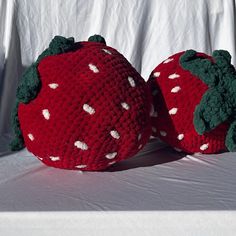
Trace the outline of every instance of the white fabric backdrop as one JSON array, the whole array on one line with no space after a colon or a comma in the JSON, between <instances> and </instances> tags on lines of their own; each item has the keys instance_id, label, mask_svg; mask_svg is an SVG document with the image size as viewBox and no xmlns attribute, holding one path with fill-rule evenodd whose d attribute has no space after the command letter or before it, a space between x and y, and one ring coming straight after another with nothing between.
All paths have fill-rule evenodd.
<instances>
[{"instance_id":1,"label":"white fabric backdrop","mask_svg":"<svg viewBox=\"0 0 236 236\"><path fill-rule=\"evenodd\" d=\"M10 115L14 102L16 88L23 69L28 66L36 59L38 54L48 45L53 36L59 34L67 37L74 36L76 40L85 40L92 34L101 34L107 39L107 44L116 48L127 57L127 58L146 80L153 68L164 59L175 52L192 48L203 52L210 53L215 49L224 49L229 50L233 57L233 63L236 64L236 53L235 0L200 0L196 1L186 0L95 0L42 0L38 1L26 0L0 0L0 100L0 142L3 142L3 138L7 137L10 131Z\"/></svg>"},{"instance_id":2,"label":"white fabric backdrop","mask_svg":"<svg viewBox=\"0 0 236 236\"><path fill-rule=\"evenodd\" d=\"M112 171L98 173L83 173L53 169L42 165L39 161L25 150L0 158L0 235L41 235L102 235L234 235L236 230L235 218L236 212L235 188L236 162L235 153L207 156L182 156L170 150L153 150L147 145L142 153L126 162L117 164ZM236 65L236 15L236 0L82 0L0 0L0 156L4 154L10 134L9 116L14 103L15 91L22 71L34 61L39 53L47 46L53 36L59 34L67 37L74 36L76 40L85 40L91 35L96 33L101 34L106 38L107 44L116 48L125 55L145 79L156 65L171 54L191 48L208 53L221 48L230 51L233 57L233 64ZM161 144L154 144L156 149Z\"/></svg>"}]
</instances>

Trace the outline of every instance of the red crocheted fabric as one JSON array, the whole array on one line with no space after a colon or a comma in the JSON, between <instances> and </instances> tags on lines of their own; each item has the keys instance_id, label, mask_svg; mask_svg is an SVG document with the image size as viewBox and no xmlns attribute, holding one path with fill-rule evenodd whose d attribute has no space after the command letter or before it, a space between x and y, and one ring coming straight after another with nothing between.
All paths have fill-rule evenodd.
<instances>
[{"instance_id":1,"label":"red crocheted fabric","mask_svg":"<svg viewBox=\"0 0 236 236\"><path fill-rule=\"evenodd\" d=\"M200 102L203 96L208 89L208 86L201 79L194 75L189 70L184 70L180 64L180 58L185 52L180 52L170 57L155 68L151 74L148 82L152 90L154 106L154 110L152 116L152 135L156 136L173 147L178 151L183 151L189 153L194 153L198 152L203 153L214 153L222 151L226 149L225 144L225 138L229 125L225 122L221 124L211 131L200 135L196 132L193 121L196 107ZM214 59L202 53L198 53L197 55L203 58L207 58L211 61Z\"/></svg>"},{"instance_id":2,"label":"red crocheted fabric","mask_svg":"<svg viewBox=\"0 0 236 236\"><path fill-rule=\"evenodd\" d=\"M18 113L20 124L26 147L44 163L49 166L68 169L91 170L102 170L115 163L133 156L142 148L149 138L151 130L149 113L151 100L148 89L143 79L124 57L114 49L102 43L90 42L80 42L80 49L58 55L44 57L38 66L38 71L42 85L41 89L36 98L27 104L20 103Z\"/></svg>"}]
</instances>

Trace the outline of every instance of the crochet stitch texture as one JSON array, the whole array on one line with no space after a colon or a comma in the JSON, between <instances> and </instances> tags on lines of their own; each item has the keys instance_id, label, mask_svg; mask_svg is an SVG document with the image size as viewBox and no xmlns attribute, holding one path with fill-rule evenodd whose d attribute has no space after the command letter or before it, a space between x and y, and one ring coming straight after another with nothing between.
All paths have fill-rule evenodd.
<instances>
[{"instance_id":1,"label":"crochet stitch texture","mask_svg":"<svg viewBox=\"0 0 236 236\"><path fill-rule=\"evenodd\" d=\"M236 107L236 73L234 67L230 64L231 58L230 54L226 51L222 50L214 51L212 57L202 53L198 53L192 49L187 51L174 54L155 68L150 77L148 82L152 91L156 116L152 117L153 134L172 146L177 150L181 150L190 153L200 152L203 153L215 153L227 150L232 151L236 151L236 115L235 111Z\"/></svg>"},{"instance_id":2,"label":"crochet stitch texture","mask_svg":"<svg viewBox=\"0 0 236 236\"><path fill-rule=\"evenodd\" d=\"M49 55L41 59L36 67L41 83L40 89L35 98L27 102L20 102L18 109L19 124L26 148L47 165L59 168L83 170L102 170L117 162L133 156L142 148L149 138L151 130L149 111L151 100L148 89L145 82L139 74L121 54L113 48L106 46L105 41L101 36L90 37L90 42L81 42L71 45L69 50L55 55Z\"/></svg>"}]
</instances>

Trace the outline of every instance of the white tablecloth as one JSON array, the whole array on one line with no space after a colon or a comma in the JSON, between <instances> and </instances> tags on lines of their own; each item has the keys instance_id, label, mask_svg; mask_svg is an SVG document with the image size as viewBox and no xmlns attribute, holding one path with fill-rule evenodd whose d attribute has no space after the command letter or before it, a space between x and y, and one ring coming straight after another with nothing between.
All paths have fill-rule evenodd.
<instances>
[{"instance_id":1,"label":"white tablecloth","mask_svg":"<svg viewBox=\"0 0 236 236\"><path fill-rule=\"evenodd\" d=\"M62 235L117 235L165 235L234 235L236 228L236 153L227 153L215 155L185 155L164 147L153 139L140 154L135 157L117 164L104 172L86 172L62 170L44 166L39 160L25 150L0 158L0 235L16 235L21 232L25 235L48 235L55 233Z\"/></svg>"}]
</instances>

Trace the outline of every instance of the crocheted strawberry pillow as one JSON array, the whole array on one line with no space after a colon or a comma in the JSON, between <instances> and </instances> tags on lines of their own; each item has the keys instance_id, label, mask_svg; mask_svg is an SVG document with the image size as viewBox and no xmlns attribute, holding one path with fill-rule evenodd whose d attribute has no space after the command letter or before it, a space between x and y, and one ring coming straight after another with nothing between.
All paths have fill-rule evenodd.
<instances>
[{"instance_id":1,"label":"crocheted strawberry pillow","mask_svg":"<svg viewBox=\"0 0 236 236\"><path fill-rule=\"evenodd\" d=\"M231 63L231 55L226 51L220 50L214 51L212 57L202 53L198 53L192 49L187 51L178 53L170 57L155 68L151 74L148 82L153 94L154 106L155 110L152 116L152 127L153 134L172 146L177 150L192 153L198 152L203 153L215 153L227 150L230 151L236 151L236 73L235 69Z\"/></svg>"},{"instance_id":2,"label":"crocheted strawberry pillow","mask_svg":"<svg viewBox=\"0 0 236 236\"><path fill-rule=\"evenodd\" d=\"M133 156L141 149L148 140L151 132L151 128L149 112L151 105L151 99L145 82L139 74L121 54L113 48L106 46L105 40L100 36L96 35L89 38L88 42L81 42L75 43L73 38L65 38L57 35L52 41L49 46L25 72L17 91L17 102L14 114L14 128L16 137L11 146L13 150L19 150L25 146L46 165L58 168L88 170L102 170L115 163Z\"/></svg>"}]
</instances>

